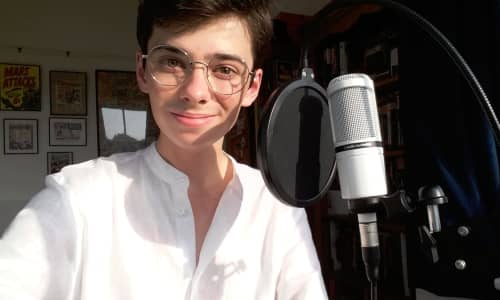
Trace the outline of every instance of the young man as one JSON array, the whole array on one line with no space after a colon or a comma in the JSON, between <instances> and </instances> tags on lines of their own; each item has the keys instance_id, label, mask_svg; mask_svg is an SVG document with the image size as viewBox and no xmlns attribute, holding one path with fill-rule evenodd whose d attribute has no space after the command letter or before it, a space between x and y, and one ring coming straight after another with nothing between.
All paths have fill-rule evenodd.
<instances>
[{"instance_id":1,"label":"young man","mask_svg":"<svg viewBox=\"0 0 500 300\"><path fill-rule=\"evenodd\" d=\"M68 167L46 179L47 187L37 195L16 218L4 236L0 246L0 299L120 299L326 299L321 273L304 210L285 206L268 192L258 171L238 163L222 150L223 138L236 121L240 108L251 105L257 97L263 74L256 61L271 33L271 23L267 1L233 0L202 0L190 1L145 0L139 7L137 34L140 47L136 61L137 80L141 90L148 94L155 120L161 130L157 142L145 150L102 158Z\"/></svg>"}]
</instances>

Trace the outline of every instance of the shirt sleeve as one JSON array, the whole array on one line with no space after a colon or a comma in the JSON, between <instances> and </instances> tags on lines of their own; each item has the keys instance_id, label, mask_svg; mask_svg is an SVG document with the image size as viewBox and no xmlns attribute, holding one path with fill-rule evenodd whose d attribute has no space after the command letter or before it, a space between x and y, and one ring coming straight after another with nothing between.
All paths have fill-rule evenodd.
<instances>
[{"instance_id":1,"label":"shirt sleeve","mask_svg":"<svg viewBox=\"0 0 500 300\"><path fill-rule=\"evenodd\" d=\"M287 238L290 242L287 252L284 258L278 281L276 296L277 300L315 300L328 299L325 288L320 265L318 260L317 253L312 238L306 214L304 209L293 208L293 223L288 229L287 234Z\"/></svg>"},{"instance_id":2,"label":"shirt sleeve","mask_svg":"<svg viewBox=\"0 0 500 300\"><path fill-rule=\"evenodd\" d=\"M74 244L75 238L75 223L64 190L47 176L47 187L32 198L30 202L18 213L3 235L0 241L0 299L24 299L28 300L43 299L68 299L71 287L74 283L75 256L76 257Z\"/></svg>"}]
</instances>

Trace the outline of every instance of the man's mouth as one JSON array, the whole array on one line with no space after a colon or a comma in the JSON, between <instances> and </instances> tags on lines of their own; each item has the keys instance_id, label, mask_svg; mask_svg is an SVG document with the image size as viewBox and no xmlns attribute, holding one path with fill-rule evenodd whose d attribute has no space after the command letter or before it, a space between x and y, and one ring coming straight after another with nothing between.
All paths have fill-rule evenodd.
<instances>
[{"instance_id":1,"label":"man's mouth","mask_svg":"<svg viewBox=\"0 0 500 300\"><path fill-rule=\"evenodd\" d=\"M172 112L172 114L177 121L185 126L190 127L196 127L201 126L211 121L214 117L214 115L208 114L185 113L176 113Z\"/></svg>"}]
</instances>

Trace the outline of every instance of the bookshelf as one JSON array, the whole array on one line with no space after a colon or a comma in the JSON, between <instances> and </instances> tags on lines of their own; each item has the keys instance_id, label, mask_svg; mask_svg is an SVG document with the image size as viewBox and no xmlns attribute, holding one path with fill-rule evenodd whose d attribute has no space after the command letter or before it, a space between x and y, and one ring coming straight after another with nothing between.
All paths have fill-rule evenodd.
<instances>
[{"instance_id":1,"label":"bookshelf","mask_svg":"<svg viewBox=\"0 0 500 300\"><path fill-rule=\"evenodd\" d=\"M326 18L324 30L313 39L312 62L317 81L325 88L334 77L348 73L364 73L370 76L374 82L385 155L386 173L389 193L402 187L406 166L406 158L403 129L400 120L400 100L401 81L399 69L400 32L397 18L381 7L372 5L359 5L354 7L339 9ZM331 203L342 201L337 194L337 199L328 199L326 208L316 214L321 215L322 221L320 225L316 223L311 224L313 233L318 240L325 236L324 231L328 232L327 240L316 243L324 249L318 249L326 283L330 283L329 295L331 299L369 299L369 285L365 275L359 247L360 242L356 216L345 212L338 213ZM379 235L382 255L381 270L381 280L379 284L379 299L414 299L410 286L407 256L407 228L404 218L400 219L383 220L379 221ZM335 181L331 188L332 192L340 188Z\"/></svg>"}]
</instances>

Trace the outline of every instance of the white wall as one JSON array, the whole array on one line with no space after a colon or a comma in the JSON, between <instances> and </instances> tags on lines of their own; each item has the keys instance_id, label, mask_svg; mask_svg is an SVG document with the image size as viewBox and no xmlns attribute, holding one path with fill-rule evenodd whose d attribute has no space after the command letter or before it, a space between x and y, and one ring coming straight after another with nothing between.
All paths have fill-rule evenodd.
<instances>
[{"instance_id":1,"label":"white wall","mask_svg":"<svg viewBox=\"0 0 500 300\"><path fill-rule=\"evenodd\" d=\"M28 0L15 1L1 1L0 6L0 62L5 63L35 64L41 66L42 109L40 112L24 112L0 111L0 232L3 230L20 208L24 206L31 196L43 187L43 179L47 172L46 155L47 151L72 151L75 163L97 157L97 142L95 84L94 76L97 69L116 70L134 70L136 0L50 0L46 1ZM50 70L78 71L87 73L87 146L48 146L48 119L50 114L49 93L49 74ZM31 118L38 119L38 154L4 155L3 134L3 121L7 118ZM18 54L17 47L22 47L23 51ZM70 51L70 56L66 57L66 51Z\"/></svg>"}]
</instances>

